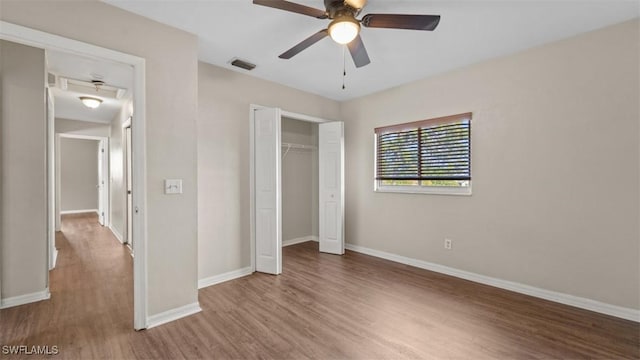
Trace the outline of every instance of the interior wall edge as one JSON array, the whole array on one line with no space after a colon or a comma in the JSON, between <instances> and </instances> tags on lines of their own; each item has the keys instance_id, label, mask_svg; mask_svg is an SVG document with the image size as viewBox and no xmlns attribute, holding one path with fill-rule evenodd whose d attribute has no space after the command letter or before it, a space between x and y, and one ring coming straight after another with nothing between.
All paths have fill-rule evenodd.
<instances>
[{"instance_id":1,"label":"interior wall edge","mask_svg":"<svg viewBox=\"0 0 640 360\"><path fill-rule=\"evenodd\" d=\"M0 300L0 309L4 309L8 308L27 304L44 300L49 300L51 296L48 286L46 289L37 292L6 298Z\"/></svg>"},{"instance_id":2,"label":"interior wall edge","mask_svg":"<svg viewBox=\"0 0 640 360\"><path fill-rule=\"evenodd\" d=\"M120 243L124 245L125 244L123 235L111 224L110 223L108 227L112 233Z\"/></svg>"},{"instance_id":3,"label":"interior wall edge","mask_svg":"<svg viewBox=\"0 0 640 360\"><path fill-rule=\"evenodd\" d=\"M75 214L92 213L98 214L99 210L96 208L92 209L84 209L70 210L66 210L60 211L60 214L63 215Z\"/></svg>"},{"instance_id":4,"label":"interior wall edge","mask_svg":"<svg viewBox=\"0 0 640 360\"><path fill-rule=\"evenodd\" d=\"M164 324L170 322L195 314L202 311L198 301L193 303L189 304L168 310L148 317L147 320L147 330Z\"/></svg>"},{"instance_id":5,"label":"interior wall edge","mask_svg":"<svg viewBox=\"0 0 640 360\"><path fill-rule=\"evenodd\" d=\"M312 241L319 242L319 237L315 235L307 235L309 236L305 236L291 239L283 240L282 242L282 246L284 247L293 245L305 242Z\"/></svg>"},{"instance_id":6,"label":"interior wall edge","mask_svg":"<svg viewBox=\"0 0 640 360\"><path fill-rule=\"evenodd\" d=\"M250 266L227 272L217 275L198 280L198 289L200 289L211 286L242 277L249 275L253 273L251 266Z\"/></svg>"}]
</instances>

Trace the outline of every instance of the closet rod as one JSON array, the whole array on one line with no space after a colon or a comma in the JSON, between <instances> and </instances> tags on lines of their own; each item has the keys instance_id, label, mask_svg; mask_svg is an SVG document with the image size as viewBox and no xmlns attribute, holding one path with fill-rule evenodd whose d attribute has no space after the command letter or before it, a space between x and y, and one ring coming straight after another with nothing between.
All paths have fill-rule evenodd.
<instances>
[{"instance_id":1,"label":"closet rod","mask_svg":"<svg viewBox=\"0 0 640 360\"><path fill-rule=\"evenodd\" d=\"M314 149L318 148L316 146L300 144L292 143L287 143L283 142L282 145L282 147L292 148L299 149Z\"/></svg>"},{"instance_id":2,"label":"closet rod","mask_svg":"<svg viewBox=\"0 0 640 360\"><path fill-rule=\"evenodd\" d=\"M310 150L317 149L317 147L315 146L301 144L291 143L286 143L282 142L282 147L286 147L286 150L282 156L283 160L284 159L288 152L292 149L301 149Z\"/></svg>"}]
</instances>

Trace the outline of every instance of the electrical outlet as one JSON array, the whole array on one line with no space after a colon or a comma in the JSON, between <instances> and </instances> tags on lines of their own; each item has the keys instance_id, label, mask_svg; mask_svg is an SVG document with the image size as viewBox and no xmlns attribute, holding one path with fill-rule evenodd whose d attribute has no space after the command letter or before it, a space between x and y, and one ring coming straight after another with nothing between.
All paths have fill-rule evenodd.
<instances>
[{"instance_id":1,"label":"electrical outlet","mask_svg":"<svg viewBox=\"0 0 640 360\"><path fill-rule=\"evenodd\" d=\"M444 248L448 250L451 250L452 248L452 240L450 239L445 239L444 242Z\"/></svg>"}]
</instances>

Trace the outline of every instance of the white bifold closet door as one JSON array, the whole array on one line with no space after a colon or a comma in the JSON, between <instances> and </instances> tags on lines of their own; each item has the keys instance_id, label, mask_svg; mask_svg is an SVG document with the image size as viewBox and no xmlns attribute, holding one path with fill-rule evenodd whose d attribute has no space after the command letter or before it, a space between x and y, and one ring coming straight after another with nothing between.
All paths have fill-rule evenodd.
<instances>
[{"instance_id":1,"label":"white bifold closet door","mask_svg":"<svg viewBox=\"0 0 640 360\"><path fill-rule=\"evenodd\" d=\"M255 109L254 120L255 192L255 247L256 271L272 274L280 274L282 270L281 199L280 189L281 171L280 145L281 119L280 110L273 108Z\"/></svg>"},{"instance_id":2,"label":"white bifold closet door","mask_svg":"<svg viewBox=\"0 0 640 360\"><path fill-rule=\"evenodd\" d=\"M276 108L259 108L253 110L253 152L254 186L253 227L255 242L255 271L279 275L282 271L282 199L281 176L281 110ZM342 122L319 123L318 141L319 161L319 242L320 251L335 254L344 254L344 139Z\"/></svg>"},{"instance_id":3,"label":"white bifold closet door","mask_svg":"<svg viewBox=\"0 0 640 360\"><path fill-rule=\"evenodd\" d=\"M318 142L319 174L319 251L334 254L344 254L344 135L342 122L319 123Z\"/></svg>"}]
</instances>

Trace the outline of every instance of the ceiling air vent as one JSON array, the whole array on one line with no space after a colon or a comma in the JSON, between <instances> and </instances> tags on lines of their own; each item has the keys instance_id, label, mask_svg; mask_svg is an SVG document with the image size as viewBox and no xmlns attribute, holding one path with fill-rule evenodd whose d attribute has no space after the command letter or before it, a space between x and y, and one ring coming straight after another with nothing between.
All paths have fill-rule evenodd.
<instances>
[{"instance_id":1,"label":"ceiling air vent","mask_svg":"<svg viewBox=\"0 0 640 360\"><path fill-rule=\"evenodd\" d=\"M239 59L236 58L231 61L231 65L244 69L248 71L249 71L253 70L256 66L256 65L243 60Z\"/></svg>"}]
</instances>

